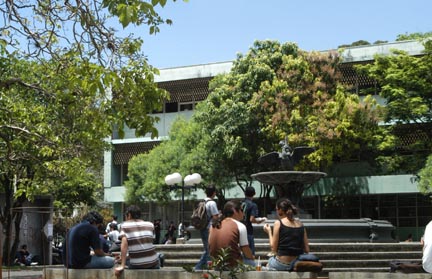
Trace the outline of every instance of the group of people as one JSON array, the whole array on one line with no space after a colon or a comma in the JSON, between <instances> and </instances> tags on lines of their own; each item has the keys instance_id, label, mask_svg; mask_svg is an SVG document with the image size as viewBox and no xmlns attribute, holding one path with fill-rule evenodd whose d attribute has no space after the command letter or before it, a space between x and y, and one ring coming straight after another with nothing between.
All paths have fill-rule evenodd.
<instances>
[{"instance_id":1,"label":"group of people","mask_svg":"<svg viewBox=\"0 0 432 279\"><path fill-rule=\"evenodd\" d=\"M211 257L216 257L221 249L229 247L231 257L229 260L229 265L234 266L240 262L247 265L255 266L255 248L253 232L253 223L262 223L268 219L258 217L258 206L252 201L256 190L252 187L245 188L245 199L241 201L234 200L226 202L220 215L216 204L213 200L216 194L216 188L212 186L206 188L206 209L208 220L208 226L200 231L201 236L204 248L204 251L199 261L193 269L200 270L207 268L207 264ZM268 260L267 270L277 270L292 271L299 255L309 253L309 243L306 231L302 223L295 217L297 210L288 198L282 198L277 201L276 205L276 209L279 219L274 224L273 228L268 224L264 224L263 229L268 235L269 241L273 256Z\"/></svg>"},{"instance_id":2,"label":"group of people","mask_svg":"<svg viewBox=\"0 0 432 279\"><path fill-rule=\"evenodd\" d=\"M199 262L195 265L194 270L201 270L207 267L211 257L217 257L222 248L230 248L230 254L229 265L234 266L241 262L248 265L255 266L255 252L252 223L261 223L267 219L258 217L258 207L252 200L255 193L254 187L246 187L244 201L233 200L228 201L220 212L214 199L216 195L216 188L211 185L206 188L206 209L208 225L200 231L204 250ZM119 276L126 267L133 269L137 268L158 269L161 265L160 258L154 247L155 227L153 223L141 219L141 211L138 206L132 205L127 208L124 221L118 234L111 232L116 231L118 223L110 224L110 232L113 240L118 239L121 250L118 266L114 268L115 275ZM274 255L269 261L267 268L271 270L293 270L293 265L299 255L310 252L306 230L300 221L294 218L297 211L295 207L287 198L277 200L276 208L279 220L274 223L273 230L269 224L265 224L263 228L268 235L271 248ZM92 211L87 214L82 222L71 228L66 237L63 254L63 263L70 268L112 268L117 260L110 253L103 250L99 232L103 225L103 218L98 212Z\"/></svg>"},{"instance_id":3,"label":"group of people","mask_svg":"<svg viewBox=\"0 0 432 279\"><path fill-rule=\"evenodd\" d=\"M70 229L66 236L63 254L63 262L66 267L78 269L93 268L112 268L115 264L116 259L112 254L103 250L103 242L100 237L100 230L103 225L103 218L98 212L92 211L85 216L83 221ZM141 219L141 211L138 206L132 205L127 208L125 215L126 220L122 223L120 231L117 238L120 240L120 255L119 264L114 270L116 276L120 275L126 266L130 268L152 268L156 269L160 267L160 263L159 256L156 252L153 244L154 234L154 226L152 222L145 221Z\"/></svg>"}]
</instances>

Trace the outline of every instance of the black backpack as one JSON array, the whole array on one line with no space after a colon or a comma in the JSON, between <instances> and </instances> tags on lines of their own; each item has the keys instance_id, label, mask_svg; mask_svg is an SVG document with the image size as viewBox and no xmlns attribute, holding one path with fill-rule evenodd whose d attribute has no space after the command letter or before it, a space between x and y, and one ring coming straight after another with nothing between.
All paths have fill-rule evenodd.
<instances>
[{"instance_id":1,"label":"black backpack","mask_svg":"<svg viewBox=\"0 0 432 279\"><path fill-rule=\"evenodd\" d=\"M191 225L195 227L195 229L200 230L206 228L208 224L208 219L206 209L206 202L208 201L203 200L198 203L193 212L191 218Z\"/></svg>"},{"instance_id":2,"label":"black backpack","mask_svg":"<svg viewBox=\"0 0 432 279\"><path fill-rule=\"evenodd\" d=\"M247 220L250 218L248 210L249 210L248 205L246 201L247 200L243 200L241 203L241 207L243 212L243 220L242 218L241 222L246 225L247 224Z\"/></svg>"}]
</instances>

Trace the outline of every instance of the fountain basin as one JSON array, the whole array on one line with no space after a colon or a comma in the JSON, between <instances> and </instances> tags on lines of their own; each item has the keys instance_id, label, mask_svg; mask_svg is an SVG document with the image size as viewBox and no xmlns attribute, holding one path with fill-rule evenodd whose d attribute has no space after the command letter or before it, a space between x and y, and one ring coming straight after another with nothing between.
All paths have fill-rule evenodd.
<instances>
[{"instance_id":1,"label":"fountain basin","mask_svg":"<svg viewBox=\"0 0 432 279\"><path fill-rule=\"evenodd\" d=\"M264 184L269 185L283 185L288 184L292 182L298 182L304 184L312 184L316 182L320 179L326 176L327 174L323 172L307 171L270 171L268 172L262 172L256 173L251 175L251 177Z\"/></svg>"},{"instance_id":2,"label":"fountain basin","mask_svg":"<svg viewBox=\"0 0 432 279\"><path fill-rule=\"evenodd\" d=\"M354 242L360 242L393 243L398 241L394 238L395 232L395 227L389 222L385 220L374 220L367 218L361 218L357 219L303 219L301 220L307 231L309 241L317 243L331 243ZM253 224L254 228L254 236L256 239L268 241L268 236L263 230L263 224ZM272 226L275 220L268 220L267 222Z\"/></svg>"},{"instance_id":3,"label":"fountain basin","mask_svg":"<svg viewBox=\"0 0 432 279\"><path fill-rule=\"evenodd\" d=\"M314 243L363 243L367 242L380 243L394 243L398 242L395 238L395 227L389 222L385 220L374 220L367 218L360 218L358 219L303 219L301 220L307 231L309 242ZM275 220L269 220L264 223L258 224L253 224L255 243L268 243L268 235L264 232L263 227L265 223L273 226ZM200 232L191 227L187 227L191 234L191 243L200 243Z\"/></svg>"}]
</instances>

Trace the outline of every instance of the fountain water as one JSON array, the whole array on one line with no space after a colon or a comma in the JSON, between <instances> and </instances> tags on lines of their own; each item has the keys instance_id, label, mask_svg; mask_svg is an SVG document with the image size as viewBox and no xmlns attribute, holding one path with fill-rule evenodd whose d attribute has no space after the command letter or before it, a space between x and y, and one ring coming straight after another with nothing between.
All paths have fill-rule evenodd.
<instances>
[{"instance_id":1,"label":"fountain water","mask_svg":"<svg viewBox=\"0 0 432 279\"><path fill-rule=\"evenodd\" d=\"M277 197L288 197L300 210L301 214L299 214L308 232L309 239L316 242L395 242L393 235L395 228L390 222L383 220L372 220L368 218L356 219L308 219L308 214L303 211L299 206L302 195L305 189L327 175L325 172L305 171L294 171L294 166L305 156L315 151L315 149L310 147L297 147L292 149L285 140L280 142L282 148L282 152L273 152L266 154L259 158L259 162L266 171L252 174L252 177L263 184L273 186L275 189ZM256 238L267 238L261 228L255 228L254 233ZM269 218L268 222L272 224L274 221ZM258 224L257 227L262 227L262 224Z\"/></svg>"}]
</instances>

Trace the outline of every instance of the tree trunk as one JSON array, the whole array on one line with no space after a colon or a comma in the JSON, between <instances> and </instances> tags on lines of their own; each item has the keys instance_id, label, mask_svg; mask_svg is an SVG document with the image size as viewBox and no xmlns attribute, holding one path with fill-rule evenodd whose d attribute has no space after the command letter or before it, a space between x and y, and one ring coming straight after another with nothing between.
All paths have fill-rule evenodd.
<instances>
[{"instance_id":1,"label":"tree trunk","mask_svg":"<svg viewBox=\"0 0 432 279\"><path fill-rule=\"evenodd\" d=\"M22 204L25 199L24 195L20 197L14 202L13 189L13 182L3 175L2 183L5 189L5 205L2 210L1 221L5 233L4 236L4 242L2 246L2 253L3 263L8 266L13 265L15 257L16 252L20 241L20 225L22 217ZM13 232L12 227L15 227ZM15 238L12 238L14 234Z\"/></svg>"}]
</instances>

